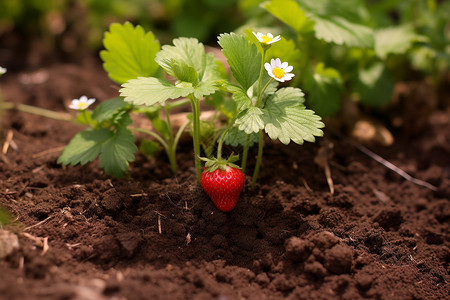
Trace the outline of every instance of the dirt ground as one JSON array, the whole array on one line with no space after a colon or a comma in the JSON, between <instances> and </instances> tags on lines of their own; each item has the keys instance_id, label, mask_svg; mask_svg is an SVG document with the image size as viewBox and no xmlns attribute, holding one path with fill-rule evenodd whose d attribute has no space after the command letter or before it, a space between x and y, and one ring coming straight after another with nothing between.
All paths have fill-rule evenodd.
<instances>
[{"instance_id":1,"label":"dirt ground","mask_svg":"<svg viewBox=\"0 0 450 300\"><path fill-rule=\"evenodd\" d=\"M450 110L447 93L435 93L428 83L405 84L400 99L429 109L420 109L420 127L407 108L396 116L410 123L393 130L395 141L391 147L371 146L372 150L411 175L438 187L435 191L406 180L360 151L345 138L338 137L326 129L325 137L315 144L285 146L267 140L259 184L252 191L249 177L236 209L229 213L219 212L195 181L192 148L189 139L181 144L178 159L181 168L174 176L163 153L155 159L149 160L139 154L131 165L131 178L119 180L106 176L96 164L63 168L55 162L62 148L81 127L77 125L10 110L2 114L3 145L9 133L12 142L0 161L0 204L8 209L18 220L4 229L18 234L20 247L0 261L0 299L11 300L44 299L52 300L147 299L449 299L450 225ZM84 95L97 98L100 102L118 94L96 59L86 59L80 64L54 63L42 68L12 70L0 79L0 87L5 101L28 104L68 113L67 106L71 99ZM331 196L324 170L313 161L320 147L326 143L333 146L330 168L335 190ZM430 108L427 104L431 92L438 101Z\"/></svg>"}]
</instances>

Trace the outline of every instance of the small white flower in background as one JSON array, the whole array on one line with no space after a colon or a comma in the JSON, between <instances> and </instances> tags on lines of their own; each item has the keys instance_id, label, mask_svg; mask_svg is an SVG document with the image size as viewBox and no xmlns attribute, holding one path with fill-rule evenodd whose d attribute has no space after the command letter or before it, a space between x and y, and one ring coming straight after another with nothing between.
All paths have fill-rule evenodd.
<instances>
[{"instance_id":1,"label":"small white flower in background","mask_svg":"<svg viewBox=\"0 0 450 300\"><path fill-rule=\"evenodd\" d=\"M6 73L7 71L7 69L0 66L0 75L2 75Z\"/></svg>"},{"instance_id":2,"label":"small white flower in background","mask_svg":"<svg viewBox=\"0 0 450 300\"><path fill-rule=\"evenodd\" d=\"M70 105L69 104L69 108L76 110L84 110L86 109L96 101L96 99L94 98L89 98L89 100L86 96L82 96L78 99L73 99Z\"/></svg>"},{"instance_id":3,"label":"small white flower in background","mask_svg":"<svg viewBox=\"0 0 450 300\"><path fill-rule=\"evenodd\" d=\"M270 65L269 63L265 63L265 68L270 76L274 78L276 80L280 82L283 82L291 80L295 75L291 73L290 73L293 69L293 67L288 65L288 62L283 62L282 64L280 60L281 59L277 58L275 59L271 59Z\"/></svg>"},{"instance_id":4,"label":"small white flower in background","mask_svg":"<svg viewBox=\"0 0 450 300\"><path fill-rule=\"evenodd\" d=\"M264 44L265 45L269 45L278 41L281 40L281 36L279 35L275 37L270 33L267 33L265 36L263 33L259 32L257 33L253 32L253 33L260 43Z\"/></svg>"}]
</instances>

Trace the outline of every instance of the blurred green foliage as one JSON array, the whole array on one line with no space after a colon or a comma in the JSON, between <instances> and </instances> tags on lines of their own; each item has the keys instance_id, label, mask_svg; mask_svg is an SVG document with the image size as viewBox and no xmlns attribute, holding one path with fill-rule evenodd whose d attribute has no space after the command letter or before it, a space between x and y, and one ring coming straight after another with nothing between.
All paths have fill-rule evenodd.
<instances>
[{"instance_id":1,"label":"blurred green foliage","mask_svg":"<svg viewBox=\"0 0 450 300\"><path fill-rule=\"evenodd\" d=\"M11 215L4 207L0 206L0 228L2 228L2 226L5 226L13 222L13 218Z\"/></svg>"},{"instance_id":2,"label":"blurred green foliage","mask_svg":"<svg viewBox=\"0 0 450 300\"><path fill-rule=\"evenodd\" d=\"M403 1L399 0L364 1L360 0L337 1L331 0L271 0L267 1L241 0L240 7L253 14L239 30L251 39L251 31L269 32L281 35L287 39L283 47L277 47L277 53L268 55L267 61L274 55L285 59L294 66L294 72L301 76L296 76L294 85L301 87L308 93L308 106L324 117L332 116L342 108L342 99L352 99L371 107L384 107L392 97L395 82L430 77L437 86L450 66L450 20L447 15L450 10L450 1L422 0ZM293 56L295 50L299 55Z\"/></svg>"},{"instance_id":3,"label":"blurred green foliage","mask_svg":"<svg viewBox=\"0 0 450 300\"><path fill-rule=\"evenodd\" d=\"M72 37L72 53L87 46L96 50L100 48L103 35L111 23L128 21L142 26L145 31L151 31L162 44L168 44L173 39L179 37L194 37L205 44L217 47L217 37L220 33L234 31L253 39L251 31L269 32L283 35L282 41L268 53L267 58L279 57L293 65L296 75L294 85L303 88L308 94L308 105L324 117L331 116L340 110L342 98L351 98L373 107L381 107L387 104L391 98L395 82L428 77L437 85L450 67L450 20L448 16L450 1L430 0L348 0L344 1L326 0L60 0L1 0L0 5L0 39L3 33L15 31L26 36L39 36L43 42L53 43L54 37L66 34Z\"/></svg>"},{"instance_id":4,"label":"blurred green foliage","mask_svg":"<svg viewBox=\"0 0 450 300\"><path fill-rule=\"evenodd\" d=\"M182 36L189 37L194 37L202 41L209 42L215 41L218 33L222 32L231 31L240 25L244 20L238 9L237 0L97 0L1 0L0 5L0 34L14 29L22 34L36 34L40 35L57 34L71 30L78 30L77 35L83 33L93 47L100 47L103 32L114 22L122 23L126 21L141 25L144 29L153 31L164 44L170 42L173 38Z\"/></svg>"}]
</instances>

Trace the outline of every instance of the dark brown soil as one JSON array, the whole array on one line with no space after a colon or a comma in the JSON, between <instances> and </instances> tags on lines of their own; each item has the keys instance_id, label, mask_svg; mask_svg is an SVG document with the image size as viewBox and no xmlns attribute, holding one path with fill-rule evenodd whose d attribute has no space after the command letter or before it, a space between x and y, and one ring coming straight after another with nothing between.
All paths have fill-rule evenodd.
<instances>
[{"instance_id":1,"label":"dark brown soil","mask_svg":"<svg viewBox=\"0 0 450 300\"><path fill-rule=\"evenodd\" d=\"M60 150L80 128L76 125L13 111L4 112L2 145L9 130L13 133L13 144L0 161L0 203L17 217L16 225L6 228L19 234L20 248L0 262L0 299L16 300L39 299L59 300L78 299L335 299L449 299L450 225L450 111L448 106L438 105L425 116L422 128L406 134L404 130L395 134L396 141L392 147L371 147L374 151L409 173L438 187L437 192L411 183L360 152L346 141L327 133L321 141L333 142L335 152L330 165L335 187L335 195L330 195L324 171L313 162L321 143L285 146L274 142L266 143L261 176L254 191L247 185L235 210L226 214L217 210L195 181L190 141L183 143L178 157L180 171L172 176L165 155L149 161L139 154L131 167L131 179L114 179L107 176L94 164L63 168L56 163ZM55 64L39 70L8 73L0 79L4 100L28 104L64 112L70 100L85 94L103 101L118 93L102 71L99 62L86 60L82 65ZM426 83L415 83L425 88L424 96L431 89ZM43 247L43 238L48 238L48 249Z\"/></svg>"}]
</instances>

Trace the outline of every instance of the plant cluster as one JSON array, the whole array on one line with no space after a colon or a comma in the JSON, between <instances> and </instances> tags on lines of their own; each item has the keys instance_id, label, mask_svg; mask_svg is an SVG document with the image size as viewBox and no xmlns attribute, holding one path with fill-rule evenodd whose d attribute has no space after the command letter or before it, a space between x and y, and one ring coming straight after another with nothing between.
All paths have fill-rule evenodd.
<instances>
[{"instance_id":1,"label":"plant cluster","mask_svg":"<svg viewBox=\"0 0 450 300\"><path fill-rule=\"evenodd\" d=\"M308 105L322 117L330 117L341 111L346 109L346 104L352 100L374 109L379 109L386 105L392 97L395 81L408 80L418 76L431 76L435 84L439 84L440 78L450 66L450 34L446 28L449 24L447 13L450 8L449 2L439 3L435 0L425 1L400 1L396 0L368 1L359 0L341 1L325 0L321 1L309 0L271 0L260 3L260 18L254 17L250 23L241 27L242 32L250 36L250 28L267 26L278 32L282 32L289 39L280 41L284 46L277 48L276 53L287 58L302 75L295 78L294 86L302 86L308 95ZM267 13L279 20L281 24L265 17Z\"/></svg>"},{"instance_id":2,"label":"plant cluster","mask_svg":"<svg viewBox=\"0 0 450 300\"><path fill-rule=\"evenodd\" d=\"M209 96L210 104L219 111L221 106L227 119L222 128L215 128L212 133L221 136L214 139L218 144L216 161L221 161L222 144L242 145L246 154L251 144L257 141L260 149L253 179L255 184L262 155L263 132L287 145L291 140L300 145L305 141L314 142L316 136L322 136L320 128L324 126L319 117L303 105L304 95L300 89L287 87L277 89L277 84L291 79L295 75L290 73L293 68L278 58L264 64L266 53L272 43L281 38L258 33L263 50L260 54L256 45L243 36L232 33L220 35L218 41L231 69L233 78L228 79L219 69L224 69L212 53L206 53L203 44L193 38L179 38L174 40L172 45L165 45L160 49L160 45L152 33L145 33L141 26L112 24L104 40L105 49L100 54L104 62L104 67L111 79L121 84L120 97L101 103L92 112L86 109L94 100L83 98L74 100L71 107L79 110L78 121L89 127L77 134L62 152L59 162L65 165L86 164L99 156L101 165L109 175L120 176L128 171L128 163L133 161L136 148L132 131L146 133L163 146L171 162L172 170L176 172L175 151L179 138L186 126L190 125L193 139L197 177L199 181L202 172L201 157L201 132L212 125L200 121L200 100ZM174 134L170 119L170 109L187 103L191 103L192 117ZM130 113L144 113L149 119L156 131L150 131L131 127ZM232 103L223 110L225 100ZM247 157L241 160L245 167Z\"/></svg>"},{"instance_id":3,"label":"plant cluster","mask_svg":"<svg viewBox=\"0 0 450 300\"><path fill-rule=\"evenodd\" d=\"M262 157L264 131L272 139L287 144L291 141L301 145L305 141L315 142L315 136L321 136L323 124L320 117L304 106L304 95L300 88L284 87L278 88L278 84L291 80L294 76L293 67L277 58L271 58L270 63L265 63L267 50L282 37L269 34L254 33L262 50L244 36L233 33L222 34L217 38L231 70L232 78L227 77L226 72L219 72L225 69L212 53L206 53L203 45L195 38L176 38L171 45L161 46L151 32L145 33L141 26L111 24L110 31L105 34L104 43L105 49L100 54L104 62L104 67L111 79L121 84L120 97L101 103L92 111L86 109L96 100L85 97L73 100L70 107L79 111L77 120L88 127L76 135L64 149L58 161L64 165L86 164L99 157L101 167L109 174L119 177L128 172L128 163L134 160L134 154L137 150L133 131L148 134L164 148L175 173L176 169L175 153L179 138L187 125L191 127L197 177L199 183L203 173L240 172L239 186L243 186L244 175L234 163L239 159L233 155L226 159L222 158L222 147L224 143L243 146L244 154L241 163L243 171L246 165L248 149L253 143L258 143L258 154L251 185L256 183ZM226 120L215 127L212 122L200 121L200 101L207 97L213 109L222 112ZM191 105L192 115L175 134L171 124L171 108L187 104ZM145 114L152 123L154 132L132 127L131 113ZM204 145L206 157L202 157L201 146L202 135L213 135L212 144L218 143L216 156L205 149L215 149ZM201 160L206 161L206 169L202 167ZM151 142L144 142L142 147L146 147ZM212 126L213 130L203 130Z\"/></svg>"}]
</instances>

